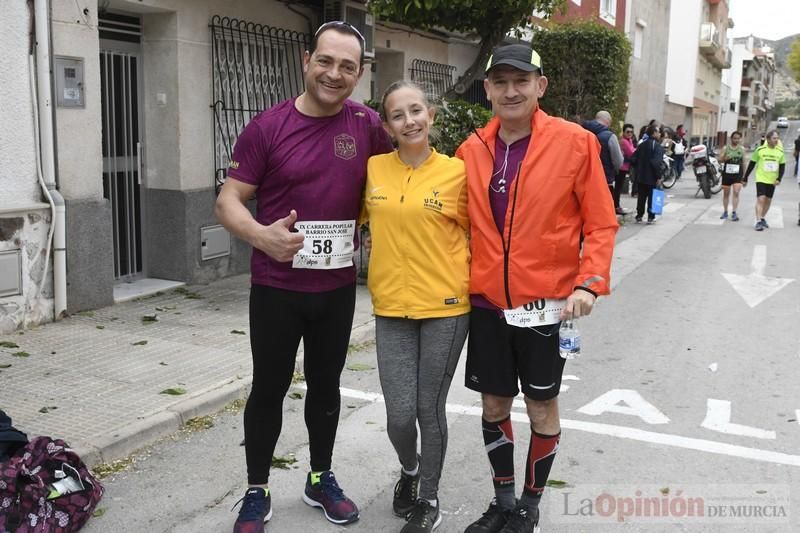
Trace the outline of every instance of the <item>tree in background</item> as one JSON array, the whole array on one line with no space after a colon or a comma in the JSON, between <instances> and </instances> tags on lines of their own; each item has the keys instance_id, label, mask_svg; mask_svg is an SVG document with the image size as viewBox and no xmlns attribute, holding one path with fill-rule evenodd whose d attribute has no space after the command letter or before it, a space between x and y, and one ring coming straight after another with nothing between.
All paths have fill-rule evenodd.
<instances>
[{"instance_id":1,"label":"tree in background","mask_svg":"<svg viewBox=\"0 0 800 533\"><path fill-rule=\"evenodd\" d=\"M548 88L540 104L547 113L576 121L593 118L596 112L603 109L609 111L613 118L612 129L624 119L628 98L629 66L631 54L631 46L624 34L594 21L580 21L562 24L550 24L548 28L534 33L532 44L542 58L544 72L549 81Z\"/></svg>"},{"instance_id":2,"label":"tree in background","mask_svg":"<svg viewBox=\"0 0 800 533\"><path fill-rule=\"evenodd\" d=\"M796 81L800 82L800 37L792 43L791 50L788 56L787 61L789 68L794 76Z\"/></svg>"},{"instance_id":3,"label":"tree in background","mask_svg":"<svg viewBox=\"0 0 800 533\"><path fill-rule=\"evenodd\" d=\"M563 0L370 0L367 4L374 15L383 19L426 30L444 29L476 36L480 40L479 51L474 61L445 97L450 98L462 94L471 86L473 80L483 76L484 68L492 49L503 41L504 37L513 29L527 26L532 13L536 11L548 17L558 8L564 4Z\"/></svg>"}]
</instances>

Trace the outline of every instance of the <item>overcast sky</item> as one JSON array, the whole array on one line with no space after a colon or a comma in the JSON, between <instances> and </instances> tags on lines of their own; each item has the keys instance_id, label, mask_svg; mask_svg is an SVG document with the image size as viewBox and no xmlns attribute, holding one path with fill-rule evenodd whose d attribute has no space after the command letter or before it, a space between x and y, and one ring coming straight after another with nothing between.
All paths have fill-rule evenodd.
<instances>
[{"instance_id":1,"label":"overcast sky","mask_svg":"<svg viewBox=\"0 0 800 533\"><path fill-rule=\"evenodd\" d=\"M800 33L800 0L730 0L730 16L734 22L734 28L728 32L728 36L738 37L752 35L771 40L778 40L790 35ZM673 7L681 0L673 0Z\"/></svg>"}]
</instances>

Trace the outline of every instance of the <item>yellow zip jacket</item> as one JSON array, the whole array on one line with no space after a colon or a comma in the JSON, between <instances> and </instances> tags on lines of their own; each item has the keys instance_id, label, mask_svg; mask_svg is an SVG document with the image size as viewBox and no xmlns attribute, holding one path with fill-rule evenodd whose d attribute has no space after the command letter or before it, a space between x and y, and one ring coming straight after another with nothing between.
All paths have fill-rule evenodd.
<instances>
[{"instance_id":1,"label":"yellow zip jacket","mask_svg":"<svg viewBox=\"0 0 800 533\"><path fill-rule=\"evenodd\" d=\"M404 164L396 152L374 156L369 159L362 221L368 220L372 239L372 248L369 262L368 287L371 293L375 315L418 319L456 316L469 312L469 258L466 173L462 160L434 152L416 169Z\"/></svg>"}]
</instances>

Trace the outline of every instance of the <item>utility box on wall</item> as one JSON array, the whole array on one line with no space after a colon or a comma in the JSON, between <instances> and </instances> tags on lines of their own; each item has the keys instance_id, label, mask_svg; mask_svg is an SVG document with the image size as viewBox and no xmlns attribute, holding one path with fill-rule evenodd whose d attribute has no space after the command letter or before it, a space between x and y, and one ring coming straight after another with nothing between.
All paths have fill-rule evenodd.
<instances>
[{"instance_id":1,"label":"utility box on wall","mask_svg":"<svg viewBox=\"0 0 800 533\"><path fill-rule=\"evenodd\" d=\"M57 107L74 107L81 108L85 107L84 92L84 64L83 59L57 56L54 61L56 89L56 97Z\"/></svg>"},{"instance_id":2,"label":"utility box on wall","mask_svg":"<svg viewBox=\"0 0 800 533\"><path fill-rule=\"evenodd\" d=\"M231 251L231 243L230 234L222 225L201 227L201 258L203 261L230 255Z\"/></svg>"},{"instance_id":3,"label":"utility box on wall","mask_svg":"<svg viewBox=\"0 0 800 533\"><path fill-rule=\"evenodd\" d=\"M9 250L0 252L0 297L14 296L22 294L22 272L21 255L20 250Z\"/></svg>"}]
</instances>

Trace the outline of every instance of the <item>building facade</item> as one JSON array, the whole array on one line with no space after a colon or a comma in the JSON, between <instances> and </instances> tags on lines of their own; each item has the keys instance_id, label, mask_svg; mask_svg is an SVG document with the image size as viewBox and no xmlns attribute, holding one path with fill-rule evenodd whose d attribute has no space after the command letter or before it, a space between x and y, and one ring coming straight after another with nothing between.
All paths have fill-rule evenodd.
<instances>
[{"instance_id":1,"label":"building facade","mask_svg":"<svg viewBox=\"0 0 800 533\"><path fill-rule=\"evenodd\" d=\"M672 127L682 123L689 133L692 142L717 143L722 87L722 70L731 67L731 54L727 44L727 30L734 22L728 17L729 9L727 0L683 0L680 9L671 9L669 21L669 51L667 57L667 77L664 122Z\"/></svg>"},{"instance_id":2,"label":"building facade","mask_svg":"<svg viewBox=\"0 0 800 533\"><path fill-rule=\"evenodd\" d=\"M646 125L652 119L663 120L665 103L667 65L664 60L669 44L669 27L663 23L670 19L671 0L630 0L626 12L625 29L632 46L632 54L629 73L630 84L627 111L625 121L634 125L637 132L642 125Z\"/></svg>"}]
</instances>

